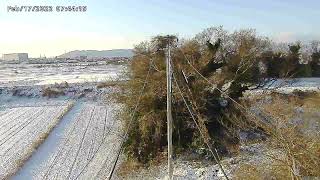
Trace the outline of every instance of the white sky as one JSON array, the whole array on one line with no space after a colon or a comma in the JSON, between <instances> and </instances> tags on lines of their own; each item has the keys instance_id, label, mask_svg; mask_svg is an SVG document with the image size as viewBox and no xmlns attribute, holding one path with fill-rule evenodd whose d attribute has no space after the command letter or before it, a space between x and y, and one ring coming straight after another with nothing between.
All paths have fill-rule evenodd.
<instances>
[{"instance_id":1,"label":"white sky","mask_svg":"<svg viewBox=\"0 0 320 180\"><path fill-rule=\"evenodd\" d=\"M101 50L125 48L130 48L142 41L159 34L177 34L181 37L191 37L208 27L223 25L226 30L233 30L243 28L255 28L259 34L268 36L277 41L287 41L320 39L320 25L319 21L320 13L319 8L320 0L270 0L266 1L248 0L128 0L0 0L0 55L4 53L27 52L31 57L48 56L56 56L72 50ZM30 5L88 5L88 11L84 13L58 13L54 12L46 13L7 12L7 5L25 6Z\"/></svg>"}]
</instances>

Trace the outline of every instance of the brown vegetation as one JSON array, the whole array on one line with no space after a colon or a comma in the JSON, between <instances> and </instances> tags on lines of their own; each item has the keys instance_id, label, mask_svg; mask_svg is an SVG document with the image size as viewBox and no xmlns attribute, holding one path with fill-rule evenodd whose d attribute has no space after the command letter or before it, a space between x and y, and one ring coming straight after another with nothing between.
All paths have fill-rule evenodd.
<instances>
[{"instance_id":1,"label":"brown vegetation","mask_svg":"<svg viewBox=\"0 0 320 180\"><path fill-rule=\"evenodd\" d=\"M47 87L45 88L44 88L42 92L42 96L51 98L53 97L57 97L65 94L63 90L58 89L54 88Z\"/></svg>"},{"instance_id":2,"label":"brown vegetation","mask_svg":"<svg viewBox=\"0 0 320 180\"><path fill-rule=\"evenodd\" d=\"M263 103L260 107L263 113L269 115L270 121L260 126L270 136L266 142L269 146L270 151L275 150L279 152L268 156L269 160L267 164L244 164L236 171L235 175L236 179L241 179L244 177L250 177L253 179L300 179L306 177L320 177L320 138L319 127L314 129L315 126L320 123L320 117L318 113L320 106L320 94L314 93L299 93L300 97L294 94L290 95L272 94L272 102L267 103ZM260 120L251 118L256 123L261 125Z\"/></svg>"},{"instance_id":3,"label":"brown vegetation","mask_svg":"<svg viewBox=\"0 0 320 180\"><path fill-rule=\"evenodd\" d=\"M99 89L103 88L114 87L122 85L124 82L120 81L110 81L106 82L102 82L98 83L97 88Z\"/></svg>"},{"instance_id":4,"label":"brown vegetation","mask_svg":"<svg viewBox=\"0 0 320 180\"><path fill-rule=\"evenodd\" d=\"M134 56L130 68L130 80L125 84L121 86L122 90L117 96L119 101L125 105L123 116L125 128L129 127L129 136L126 142L125 147L128 157L142 163L146 164L156 157L167 145L166 132L166 70L165 60L166 44L170 43L172 48L172 61L174 72L174 77L189 105L205 137L202 137L188 111L176 86L173 89L173 117L174 121L173 140L175 152L188 149L207 149L204 142L208 142L217 148L219 153L227 155L237 151L239 143L238 131L244 129L253 129L271 135L279 132L273 132L274 126L267 126L257 117L253 118L244 107L245 103L240 104L234 103L241 101L244 91L262 87L268 78L291 77L306 77L310 75L309 67L305 69L299 66L300 56L300 43L290 45L287 52L272 51L272 43L268 38L259 36L252 29L248 29L231 32L226 31L221 27L207 29L189 40L173 41L174 36L157 36L149 42L144 42L136 46L134 50ZM263 113L270 113L273 119L279 108L275 106L270 108ZM148 77L145 89L143 89L146 77ZM318 63L317 55L312 59ZM290 114L288 108L287 110L284 115ZM285 118L280 113L280 119ZM316 49L314 54L320 50ZM132 116L133 111L137 112ZM284 119L282 124L286 123Z\"/></svg>"}]
</instances>

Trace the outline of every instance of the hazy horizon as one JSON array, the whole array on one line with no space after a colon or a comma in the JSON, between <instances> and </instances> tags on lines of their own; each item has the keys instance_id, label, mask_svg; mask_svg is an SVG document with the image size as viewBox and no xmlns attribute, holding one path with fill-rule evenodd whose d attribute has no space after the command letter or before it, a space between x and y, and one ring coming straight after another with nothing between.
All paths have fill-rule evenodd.
<instances>
[{"instance_id":1,"label":"hazy horizon","mask_svg":"<svg viewBox=\"0 0 320 180\"><path fill-rule=\"evenodd\" d=\"M260 35L267 36L276 41L292 42L298 40L320 39L320 24L316 23L320 13L315 7L319 7L320 2L315 0L300 1L296 0L282 0L281 2L273 0L266 2L230 0L223 1L209 0L194 1L188 0L179 1L159 0L141 1L125 0L120 2L113 0L103 2L96 0L30 0L26 1L16 0L2 0L0 6L0 54L23 52L29 53L30 57L39 57L40 54L49 57L56 56L74 50L88 50L131 49L136 44L158 34L176 34L183 38L189 38L208 27L221 25L229 31L242 28L255 28ZM87 12L71 12L67 13L47 12L7 12L7 6L39 5L55 6L62 5L84 5L88 7Z\"/></svg>"},{"instance_id":2,"label":"hazy horizon","mask_svg":"<svg viewBox=\"0 0 320 180\"><path fill-rule=\"evenodd\" d=\"M84 50L75 50L67 51L63 53L55 55L49 56L44 55L46 54L40 54L37 56L29 56L31 55L27 52L16 52L6 53L0 54L0 61L3 56L3 55L8 54L24 53L28 53L29 58L53 58L61 56L68 54L77 52L90 51L101 52L110 51L127 50L134 50L131 48L126 48L128 49L120 48L118 49L113 49L97 50L90 49Z\"/></svg>"}]
</instances>

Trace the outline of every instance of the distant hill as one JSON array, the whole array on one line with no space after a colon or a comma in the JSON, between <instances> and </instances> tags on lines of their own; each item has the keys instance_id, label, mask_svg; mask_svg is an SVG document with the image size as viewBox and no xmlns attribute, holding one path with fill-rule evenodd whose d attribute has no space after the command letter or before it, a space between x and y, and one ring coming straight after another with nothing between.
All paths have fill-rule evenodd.
<instances>
[{"instance_id":1,"label":"distant hill","mask_svg":"<svg viewBox=\"0 0 320 180\"><path fill-rule=\"evenodd\" d=\"M76 58L82 56L87 56L87 58L102 58L121 57L127 57L129 58L133 56L133 52L132 49L116 49L112 50L100 50L102 51L94 50L79 50L71 51L61 55L57 57L62 58Z\"/></svg>"}]
</instances>

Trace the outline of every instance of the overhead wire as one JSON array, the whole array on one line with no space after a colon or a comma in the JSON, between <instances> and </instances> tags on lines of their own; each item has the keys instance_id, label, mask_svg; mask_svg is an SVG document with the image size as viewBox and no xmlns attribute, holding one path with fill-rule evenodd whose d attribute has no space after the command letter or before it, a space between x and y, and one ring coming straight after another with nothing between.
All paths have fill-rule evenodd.
<instances>
[{"instance_id":1,"label":"overhead wire","mask_svg":"<svg viewBox=\"0 0 320 180\"><path fill-rule=\"evenodd\" d=\"M112 180L111 179L113 175L118 161L120 156L122 153L124 149L124 142L126 139L128 135L130 127L131 127L132 122L134 118L139 105L143 94L149 79L151 70L152 69L153 59L150 59L148 71L146 76L144 80L144 82L137 101L136 100L136 104L134 110L132 111L131 118L128 125L122 140L121 143L119 150L117 154L117 156L115 160L111 171L108 177L108 180Z\"/></svg>"},{"instance_id":2,"label":"overhead wire","mask_svg":"<svg viewBox=\"0 0 320 180\"><path fill-rule=\"evenodd\" d=\"M194 114L191 109L186 100L183 94L175 77L172 79L174 79L176 86L181 96L184 103L187 108L188 111L191 117L199 131L207 147L214 158L220 169L224 176L227 180L229 179L225 171L220 162L220 158L219 158L218 154L216 154L215 154L211 147L211 146L208 141L207 141L205 136L200 127L200 126L197 121ZM215 148L215 152L217 153L216 149Z\"/></svg>"},{"instance_id":3,"label":"overhead wire","mask_svg":"<svg viewBox=\"0 0 320 180\"><path fill-rule=\"evenodd\" d=\"M200 73L198 69L193 66L190 61L186 56L184 52L180 49L179 49L183 55L184 57L187 61L187 62L194 71L203 79L209 84L213 87L213 90L216 89L223 95L229 99L233 102L239 107L243 110L250 115L255 118L259 118L260 120L260 117L256 117L258 116L254 114L238 102L227 94L227 93L222 90L213 83L207 78Z\"/></svg>"},{"instance_id":4,"label":"overhead wire","mask_svg":"<svg viewBox=\"0 0 320 180\"><path fill-rule=\"evenodd\" d=\"M207 147L214 158L214 159L218 165L224 177L228 180L230 180L229 179L223 167L220 162L220 158L217 152L216 147L214 152L212 149L212 147L209 143L205 135L195 117L194 113L192 112L192 108L188 105L187 101L184 96L182 91L175 76L174 70L174 66L172 62L170 62L172 69L172 75L177 88L179 93L180 94L183 101L192 119L196 125L197 128ZM197 115L196 115L199 119L201 117ZM189 91L189 93L191 93L190 89L188 89Z\"/></svg>"}]
</instances>

